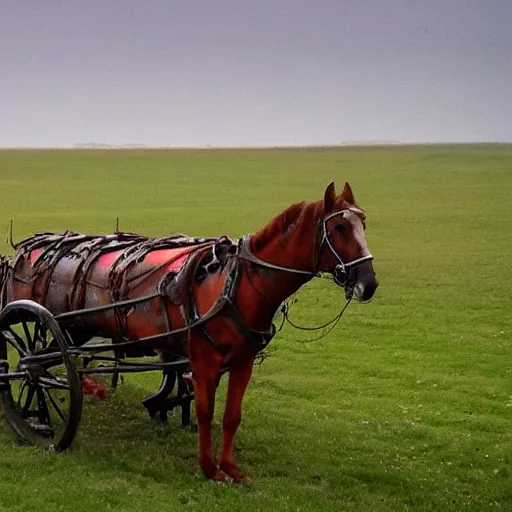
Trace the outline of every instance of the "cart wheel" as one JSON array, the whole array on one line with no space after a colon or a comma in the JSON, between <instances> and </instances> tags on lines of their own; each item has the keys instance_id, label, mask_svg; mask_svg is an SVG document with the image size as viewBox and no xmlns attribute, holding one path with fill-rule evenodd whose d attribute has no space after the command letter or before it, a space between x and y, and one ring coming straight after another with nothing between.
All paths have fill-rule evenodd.
<instances>
[{"instance_id":1,"label":"cart wheel","mask_svg":"<svg viewBox=\"0 0 512 512\"><path fill-rule=\"evenodd\" d=\"M40 446L49 451L62 451L70 446L75 436L81 418L83 397L81 382L75 364L68 351L68 343L58 323L50 312L42 306L30 300L20 300L9 303L0 314L0 401L4 409L4 416L18 438L23 441Z\"/></svg>"}]
</instances>

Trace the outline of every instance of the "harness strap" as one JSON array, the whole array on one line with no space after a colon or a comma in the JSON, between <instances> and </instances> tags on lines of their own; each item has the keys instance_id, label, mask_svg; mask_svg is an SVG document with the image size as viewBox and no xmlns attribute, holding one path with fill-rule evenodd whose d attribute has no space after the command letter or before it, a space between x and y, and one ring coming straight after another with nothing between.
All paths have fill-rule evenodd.
<instances>
[{"instance_id":1,"label":"harness strap","mask_svg":"<svg viewBox=\"0 0 512 512\"><path fill-rule=\"evenodd\" d=\"M196 303L192 295L189 296L187 316L185 319L190 329L194 328L198 328L213 348L222 353L222 347L210 334L205 324L209 320L218 314L225 308L239 332L256 346L259 352L265 348L270 343L276 332L276 328L273 323L267 331L259 331L248 327L246 322L234 302L234 299L239 282L240 274L240 260L233 255L229 261L228 265L232 266L228 270L223 289L215 303L206 314L201 317L198 311Z\"/></svg>"},{"instance_id":2,"label":"harness strap","mask_svg":"<svg viewBox=\"0 0 512 512\"><path fill-rule=\"evenodd\" d=\"M265 331L259 331L248 327L245 320L236 306L234 300L240 277L240 260L236 258L236 264L231 274L227 277L224 289L221 294L231 315L230 315L238 330L249 339L257 346L259 351L265 348L274 336L276 331L273 324ZM241 244L245 243L242 238Z\"/></svg>"},{"instance_id":3,"label":"harness strap","mask_svg":"<svg viewBox=\"0 0 512 512\"><path fill-rule=\"evenodd\" d=\"M240 249L238 255L239 258L244 259L253 263L272 269L285 271L304 275L313 276L319 276L318 272L314 272L300 269L296 269L282 266L268 262L266 262L257 257L251 252L249 247L250 239L250 235L245 235L241 240L240 245Z\"/></svg>"}]
</instances>

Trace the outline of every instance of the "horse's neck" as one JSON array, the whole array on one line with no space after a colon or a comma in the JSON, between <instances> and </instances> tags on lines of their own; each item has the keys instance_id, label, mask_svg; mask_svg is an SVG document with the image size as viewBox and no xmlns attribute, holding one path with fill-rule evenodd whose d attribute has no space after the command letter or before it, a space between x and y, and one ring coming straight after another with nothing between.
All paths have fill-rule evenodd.
<instances>
[{"instance_id":1,"label":"horse's neck","mask_svg":"<svg viewBox=\"0 0 512 512\"><path fill-rule=\"evenodd\" d=\"M257 328L263 328L268 325L282 302L288 298L312 278L314 274L303 274L260 266L250 262L246 284L246 292L250 294L250 301L254 307L247 308L251 311L250 315L257 324ZM302 233L297 233L288 240L283 241L279 235L257 250L254 246L258 244L253 244L251 251L256 258L268 263L291 269L297 269L314 273L314 237L304 237ZM305 240L309 238L308 242L299 244L297 240Z\"/></svg>"}]
</instances>

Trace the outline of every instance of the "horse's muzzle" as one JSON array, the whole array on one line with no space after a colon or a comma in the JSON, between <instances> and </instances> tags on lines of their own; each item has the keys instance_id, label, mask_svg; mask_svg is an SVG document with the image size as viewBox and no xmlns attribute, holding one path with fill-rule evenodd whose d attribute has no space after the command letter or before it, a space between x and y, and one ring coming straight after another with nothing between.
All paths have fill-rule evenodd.
<instances>
[{"instance_id":1,"label":"horse's muzzle","mask_svg":"<svg viewBox=\"0 0 512 512\"><path fill-rule=\"evenodd\" d=\"M347 300L354 298L360 302L367 302L372 298L379 284L375 276L372 264L368 261L361 264L348 270L344 265L337 265L333 272L334 282L345 290L345 295Z\"/></svg>"},{"instance_id":2,"label":"horse's muzzle","mask_svg":"<svg viewBox=\"0 0 512 512\"><path fill-rule=\"evenodd\" d=\"M347 300L354 298L360 302L366 302L372 299L379 284L376 278L371 262L364 262L348 271L342 266L337 266L333 274L335 283L339 286L344 288L345 292L345 296Z\"/></svg>"},{"instance_id":3,"label":"horse's muzzle","mask_svg":"<svg viewBox=\"0 0 512 512\"><path fill-rule=\"evenodd\" d=\"M379 284L376 277L372 264L370 262L366 262L355 268L354 271L355 276L353 288L353 297L360 302L366 302L372 299Z\"/></svg>"}]
</instances>

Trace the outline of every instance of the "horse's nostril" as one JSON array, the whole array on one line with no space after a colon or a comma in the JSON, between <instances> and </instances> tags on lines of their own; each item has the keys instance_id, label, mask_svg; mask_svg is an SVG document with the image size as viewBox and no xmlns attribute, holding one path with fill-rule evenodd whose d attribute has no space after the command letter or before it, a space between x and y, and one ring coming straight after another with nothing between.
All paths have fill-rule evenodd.
<instances>
[{"instance_id":1,"label":"horse's nostril","mask_svg":"<svg viewBox=\"0 0 512 512\"><path fill-rule=\"evenodd\" d=\"M370 283L369 283L365 286L364 287L363 300L368 300L372 298L379 284L376 280Z\"/></svg>"}]
</instances>

